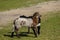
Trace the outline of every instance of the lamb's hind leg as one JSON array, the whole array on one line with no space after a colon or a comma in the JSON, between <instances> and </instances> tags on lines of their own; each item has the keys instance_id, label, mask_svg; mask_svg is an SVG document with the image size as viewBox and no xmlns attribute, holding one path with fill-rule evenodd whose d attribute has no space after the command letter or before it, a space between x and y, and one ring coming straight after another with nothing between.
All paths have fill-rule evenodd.
<instances>
[{"instance_id":1,"label":"lamb's hind leg","mask_svg":"<svg viewBox=\"0 0 60 40\"><path fill-rule=\"evenodd\" d=\"M28 33L30 33L30 27L28 27Z\"/></svg>"},{"instance_id":2,"label":"lamb's hind leg","mask_svg":"<svg viewBox=\"0 0 60 40\"><path fill-rule=\"evenodd\" d=\"M14 33L13 31L11 34L11 37L13 37Z\"/></svg>"},{"instance_id":3,"label":"lamb's hind leg","mask_svg":"<svg viewBox=\"0 0 60 40\"><path fill-rule=\"evenodd\" d=\"M20 28L16 28L15 31L17 37L19 37L19 31L18 33L19 29Z\"/></svg>"},{"instance_id":4,"label":"lamb's hind leg","mask_svg":"<svg viewBox=\"0 0 60 40\"><path fill-rule=\"evenodd\" d=\"M16 33L17 37L19 37L19 33L18 35L19 27L18 29L15 25L11 34L11 37L15 36L14 35L14 31Z\"/></svg>"},{"instance_id":5,"label":"lamb's hind leg","mask_svg":"<svg viewBox=\"0 0 60 40\"><path fill-rule=\"evenodd\" d=\"M15 30L15 26L13 26L12 33L11 32L11 37L15 36L14 35Z\"/></svg>"}]
</instances>

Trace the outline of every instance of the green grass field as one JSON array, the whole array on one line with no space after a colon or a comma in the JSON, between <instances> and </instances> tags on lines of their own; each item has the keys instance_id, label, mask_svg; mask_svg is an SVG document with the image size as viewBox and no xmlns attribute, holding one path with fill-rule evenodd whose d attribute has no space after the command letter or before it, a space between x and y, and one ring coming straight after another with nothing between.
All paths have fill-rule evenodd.
<instances>
[{"instance_id":1,"label":"green grass field","mask_svg":"<svg viewBox=\"0 0 60 40\"><path fill-rule=\"evenodd\" d=\"M15 35L14 38L12 38L8 35L12 34L9 32L13 31L11 30L12 28L12 24L11 23L6 26L0 26L0 27L4 27L1 29L0 30L0 40L60 40L60 12L59 11L57 12L48 12L48 14L44 15L42 15L41 26L41 34L36 38L35 39L32 31L31 29L32 34L25 34L25 36L22 36L19 38L18 39ZM25 27L26 28L22 28L21 27L20 32L27 32L27 28ZM5 36L4 37L4 35L5 35Z\"/></svg>"},{"instance_id":2,"label":"green grass field","mask_svg":"<svg viewBox=\"0 0 60 40\"><path fill-rule=\"evenodd\" d=\"M22 7L26 7L37 4L38 3L46 1L54 1L52 0L0 0L0 11L11 10L9 9L14 9Z\"/></svg>"}]
</instances>

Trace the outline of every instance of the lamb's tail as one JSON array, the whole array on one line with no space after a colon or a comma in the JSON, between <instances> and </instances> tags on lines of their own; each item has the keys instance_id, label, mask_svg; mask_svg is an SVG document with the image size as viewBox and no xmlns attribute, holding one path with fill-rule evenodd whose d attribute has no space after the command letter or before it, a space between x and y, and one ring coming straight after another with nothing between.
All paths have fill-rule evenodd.
<instances>
[{"instance_id":1,"label":"lamb's tail","mask_svg":"<svg viewBox=\"0 0 60 40\"><path fill-rule=\"evenodd\" d=\"M14 19L13 23L12 27L13 25L12 32L14 32L15 28L15 21Z\"/></svg>"},{"instance_id":2,"label":"lamb's tail","mask_svg":"<svg viewBox=\"0 0 60 40\"><path fill-rule=\"evenodd\" d=\"M11 36L12 37L13 37L15 29L15 21L14 19L13 24Z\"/></svg>"}]
</instances>

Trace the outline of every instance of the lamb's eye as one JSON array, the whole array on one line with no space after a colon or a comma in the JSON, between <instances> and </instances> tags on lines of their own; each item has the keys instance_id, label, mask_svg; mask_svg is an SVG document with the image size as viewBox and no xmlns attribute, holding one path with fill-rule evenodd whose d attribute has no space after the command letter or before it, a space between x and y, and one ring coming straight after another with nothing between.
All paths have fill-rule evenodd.
<instances>
[{"instance_id":1,"label":"lamb's eye","mask_svg":"<svg viewBox=\"0 0 60 40\"><path fill-rule=\"evenodd\" d=\"M38 16L35 17L38 18Z\"/></svg>"}]
</instances>

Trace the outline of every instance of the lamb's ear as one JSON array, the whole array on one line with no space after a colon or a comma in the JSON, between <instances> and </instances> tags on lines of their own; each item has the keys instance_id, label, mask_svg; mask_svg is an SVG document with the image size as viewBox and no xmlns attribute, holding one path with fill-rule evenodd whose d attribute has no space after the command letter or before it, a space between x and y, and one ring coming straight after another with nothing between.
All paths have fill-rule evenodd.
<instances>
[{"instance_id":1,"label":"lamb's ear","mask_svg":"<svg viewBox=\"0 0 60 40\"><path fill-rule=\"evenodd\" d=\"M39 16L42 17L42 15Z\"/></svg>"}]
</instances>

